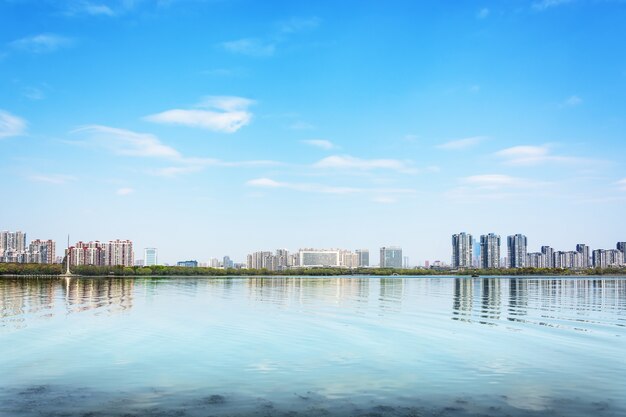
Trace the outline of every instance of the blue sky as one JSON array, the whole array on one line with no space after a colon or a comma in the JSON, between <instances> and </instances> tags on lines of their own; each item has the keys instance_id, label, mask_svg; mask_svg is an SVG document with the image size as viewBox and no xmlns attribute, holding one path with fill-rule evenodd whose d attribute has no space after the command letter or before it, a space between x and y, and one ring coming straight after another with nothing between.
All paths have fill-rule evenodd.
<instances>
[{"instance_id":1,"label":"blue sky","mask_svg":"<svg viewBox=\"0 0 626 417\"><path fill-rule=\"evenodd\" d=\"M621 1L575 0L452 2L421 1L283 2L175 0L63 1L0 0L0 172L3 182L0 229L25 230L31 238L86 240L133 239L140 259L143 247L156 246L165 263L188 258L202 261L227 254L240 261L249 251L307 247L378 248L384 245L401 245L413 264L450 257L450 234L465 231L472 233L527 234L531 251L546 243L564 251L581 242L606 249L625 239L626 177L626 3Z\"/></svg>"}]
</instances>

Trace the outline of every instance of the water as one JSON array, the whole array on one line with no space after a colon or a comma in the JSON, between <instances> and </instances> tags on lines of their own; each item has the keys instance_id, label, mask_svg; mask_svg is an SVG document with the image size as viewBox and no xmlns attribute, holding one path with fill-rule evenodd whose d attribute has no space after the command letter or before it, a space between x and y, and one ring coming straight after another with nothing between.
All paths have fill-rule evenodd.
<instances>
[{"instance_id":1,"label":"water","mask_svg":"<svg viewBox=\"0 0 626 417\"><path fill-rule=\"evenodd\" d=\"M328 278L281 277L277 278L168 278L0 279L0 416L388 416L626 416L626 278L456 278L452 277Z\"/></svg>"}]
</instances>

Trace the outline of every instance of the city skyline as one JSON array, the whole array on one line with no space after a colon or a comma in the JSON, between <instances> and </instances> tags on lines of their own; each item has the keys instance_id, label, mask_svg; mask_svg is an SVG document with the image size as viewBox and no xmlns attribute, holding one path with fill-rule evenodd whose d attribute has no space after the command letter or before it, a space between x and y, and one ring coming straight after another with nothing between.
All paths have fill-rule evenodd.
<instances>
[{"instance_id":1,"label":"city skyline","mask_svg":"<svg viewBox=\"0 0 626 417\"><path fill-rule=\"evenodd\" d=\"M37 236L63 243L68 232L74 240L131 238L137 248L158 248L160 263L225 254L242 261L251 248L312 247L370 248L370 260L378 258L375 248L397 244L415 265L427 259L450 261L449 236L472 225L474 231L504 231L502 238L521 230L533 238L528 250L539 251L538 241L556 248L574 248L582 236L589 247L598 248L623 239L620 226L626 197L626 57L616 53L626 41L624 2L522 0L458 4L453 8L439 2L342 2L338 4L276 1L271 8L251 1L103 1L53 2L0 0L0 133L0 171L10 203L0 207L4 230L37 230Z\"/></svg>"}]
</instances>

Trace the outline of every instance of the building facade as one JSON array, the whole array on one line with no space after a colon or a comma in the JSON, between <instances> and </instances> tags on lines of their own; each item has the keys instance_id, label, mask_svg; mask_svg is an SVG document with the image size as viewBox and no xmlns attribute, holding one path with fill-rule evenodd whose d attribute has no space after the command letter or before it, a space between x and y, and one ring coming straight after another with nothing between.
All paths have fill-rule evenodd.
<instances>
[{"instance_id":1,"label":"building facade","mask_svg":"<svg viewBox=\"0 0 626 417\"><path fill-rule=\"evenodd\" d=\"M358 260L358 266L361 267L369 267L370 263L369 256L369 249L358 249L354 252L357 254Z\"/></svg>"},{"instance_id":2,"label":"building facade","mask_svg":"<svg viewBox=\"0 0 626 417\"><path fill-rule=\"evenodd\" d=\"M472 266L473 240L472 235L463 232L461 233L452 235L452 255L451 264L452 268L471 268Z\"/></svg>"},{"instance_id":3,"label":"building facade","mask_svg":"<svg viewBox=\"0 0 626 417\"><path fill-rule=\"evenodd\" d=\"M158 250L155 248L145 248L144 251L144 265L150 267L148 266L153 266L158 265Z\"/></svg>"},{"instance_id":4,"label":"building facade","mask_svg":"<svg viewBox=\"0 0 626 417\"><path fill-rule=\"evenodd\" d=\"M507 246L508 268L522 268L526 266L527 250L527 239L525 235L519 234L508 236L507 241Z\"/></svg>"},{"instance_id":5,"label":"building facade","mask_svg":"<svg viewBox=\"0 0 626 417\"><path fill-rule=\"evenodd\" d=\"M380 262L379 264L380 268L402 268L403 258L402 252L402 248L394 246L389 247L380 247Z\"/></svg>"},{"instance_id":6,"label":"building facade","mask_svg":"<svg viewBox=\"0 0 626 417\"><path fill-rule=\"evenodd\" d=\"M486 235L481 235L480 240L480 268L485 269L496 269L500 267L500 254L501 240L500 236L493 233L490 233Z\"/></svg>"}]
</instances>

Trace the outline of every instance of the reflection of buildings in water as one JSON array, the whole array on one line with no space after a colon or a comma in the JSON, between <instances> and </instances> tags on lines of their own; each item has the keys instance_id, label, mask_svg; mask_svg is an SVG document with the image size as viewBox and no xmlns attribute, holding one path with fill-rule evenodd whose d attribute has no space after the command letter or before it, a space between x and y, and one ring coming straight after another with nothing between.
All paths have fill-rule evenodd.
<instances>
[{"instance_id":1,"label":"reflection of buildings in water","mask_svg":"<svg viewBox=\"0 0 626 417\"><path fill-rule=\"evenodd\" d=\"M471 319L473 308L473 279L469 278L454 278L454 285L453 308L452 315L454 320L466 321L470 321Z\"/></svg>"},{"instance_id":2,"label":"reflection of buildings in water","mask_svg":"<svg viewBox=\"0 0 626 417\"><path fill-rule=\"evenodd\" d=\"M508 317L508 320L513 321L517 321L521 320L521 317L527 315L528 303L529 281L528 279L513 278L509 282L509 302L508 315L514 317Z\"/></svg>"},{"instance_id":3,"label":"reflection of buildings in water","mask_svg":"<svg viewBox=\"0 0 626 417\"><path fill-rule=\"evenodd\" d=\"M36 313L43 310L49 310L54 307L55 291L59 281L46 278L18 278L16 279L0 279L0 317L5 317L16 316L27 313Z\"/></svg>"},{"instance_id":4,"label":"reflection of buildings in water","mask_svg":"<svg viewBox=\"0 0 626 417\"><path fill-rule=\"evenodd\" d=\"M481 313L481 318L488 319L494 319L496 320L500 318L501 310L501 280L492 278L481 278L481 285L482 292L481 297L482 304Z\"/></svg>"},{"instance_id":5,"label":"reflection of buildings in water","mask_svg":"<svg viewBox=\"0 0 626 417\"><path fill-rule=\"evenodd\" d=\"M395 305L400 305L402 301L404 289L404 278L380 278L379 282L380 286L380 294L379 299L381 303L381 307L389 307Z\"/></svg>"},{"instance_id":6,"label":"reflection of buildings in water","mask_svg":"<svg viewBox=\"0 0 626 417\"><path fill-rule=\"evenodd\" d=\"M102 308L111 313L126 310L132 308L133 304L133 297L134 279L114 278L103 279L101 278L66 278L63 288L67 311L72 312L78 312Z\"/></svg>"},{"instance_id":7,"label":"reflection of buildings in water","mask_svg":"<svg viewBox=\"0 0 626 417\"><path fill-rule=\"evenodd\" d=\"M308 277L251 277L246 280L250 297L258 301L286 304L292 302L302 303L307 300L326 300L334 302L340 302L344 300L358 300L367 299L369 292L369 282L366 278Z\"/></svg>"}]
</instances>

